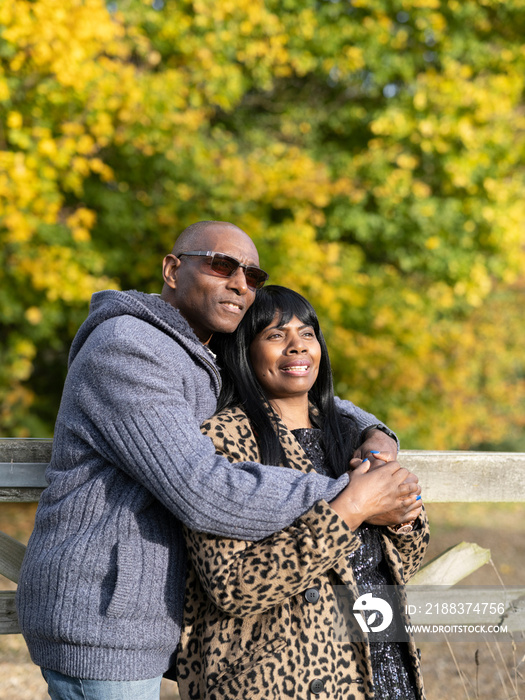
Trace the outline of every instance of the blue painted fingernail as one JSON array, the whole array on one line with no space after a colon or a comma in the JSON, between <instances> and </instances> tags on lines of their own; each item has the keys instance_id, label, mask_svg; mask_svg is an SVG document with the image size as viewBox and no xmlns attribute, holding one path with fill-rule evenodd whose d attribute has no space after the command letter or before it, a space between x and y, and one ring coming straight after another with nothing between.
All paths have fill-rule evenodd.
<instances>
[{"instance_id":1,"label":"blue painted fingernail","mask_svg":"<svg viewBox=\"0 0 525 700\"><path fill-rule=\"evenodd\" d=\"M381 451L374 450L370 450L368 451L372 454L379 454L380 452Z\"/></svg>"},{"instance_id":2,"label":"blue painted fingernail","mask_svg":"<svg viewBox=\"0 0 525 700\"><path fill-rule=\"evenodd\" d=\"M416 501L422 500L421 499L421 495L419 495L416 497Z\"/></svg>"},{"instance_id":3,"label":"blue painted fingernail","mask_svg":"<svg viewBox=\"0 0 525 700\"><path fill-rule=\"evenodd\" d=\"M368 458L364 458L366 459L362 460L362 464L369 461Z\"/></svg>"}]
</instances>

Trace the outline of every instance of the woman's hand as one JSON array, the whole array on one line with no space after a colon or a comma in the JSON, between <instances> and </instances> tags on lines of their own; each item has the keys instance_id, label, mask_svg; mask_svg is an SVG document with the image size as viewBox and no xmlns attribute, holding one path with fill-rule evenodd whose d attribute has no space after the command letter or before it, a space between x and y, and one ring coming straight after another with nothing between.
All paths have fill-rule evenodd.
<instances>
[{"instance_id":1,"label":"woman's hand","mask_svg":"<svg viewBox=\"0 0 525 700\"><path fill-rule=\"evenodd\" d=\"M376 429L366 432L365 441L357 448L353 454L353 459L359 459L360 462L366 458L370 459L373 467L376 454L381 453L388 462L396 460L398 452L398 446L395 440L388 436L382 431Z\"/></svg>"},{"instance_id":2,"label":"woman's hand","mask_svg":"<svg viewBox=\"0 0 525 700\"><path fill-rule=\"evenodd\" d=\"M395 461L389 462L376 469L370 469L370 460L365 460L350 473L350 480L347 486L331 503L332 508L341 516L353 531L364 521L380 525L393 525L415 519L421 510L420 501L416 500L421 490L417 482L417 477L403 468Z\"/></svg>"}]
</instances>

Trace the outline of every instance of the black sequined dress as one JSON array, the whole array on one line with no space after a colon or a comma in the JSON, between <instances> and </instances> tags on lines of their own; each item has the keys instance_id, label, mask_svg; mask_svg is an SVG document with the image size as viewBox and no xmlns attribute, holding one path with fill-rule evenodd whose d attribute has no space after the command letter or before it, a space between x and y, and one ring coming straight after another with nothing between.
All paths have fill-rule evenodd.
<instances>
[{"instance_id":1,"label":"black sequined dress","mask_svg":"<svg viewBox=\"0 0 525 700\"><path fill-rule=\"evenodd\" d=\"M370 642L371 660L375 693L378 700L417 700L414 685L406 643L386 642ZM364 593L373 588L393 584L383 553L379 531L375 526L364 523L357 531L363 543L361 547L349 555L359 592ZM314 466L315 470L328 476L334 476L327 467L321 441L322 431L316 428L291 430L293 434Z\"/></svg>"}]
</instances>

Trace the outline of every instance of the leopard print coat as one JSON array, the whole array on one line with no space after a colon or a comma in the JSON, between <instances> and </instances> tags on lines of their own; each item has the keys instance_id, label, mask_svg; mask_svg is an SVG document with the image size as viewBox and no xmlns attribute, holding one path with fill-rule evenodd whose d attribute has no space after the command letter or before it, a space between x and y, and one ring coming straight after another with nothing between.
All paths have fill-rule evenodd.
<instances>
[{"instance_id":1,"label":"leopard print coat","mask_svg":"<svg viewBox=\"0 0 525 700\"><path fill-rule=\"evenodd\" d=\"M359 597L348 555L361 546L361 541L326 502L321 501L288 528L259 542L240 541L185 530L189 564L183 625L177 660L177 679L182 700L260 700L288 698L302 699L324 697L340 700L380 700L374 693L367 641L351 614L345 614L334 593L334 586L345 586ZM241 408L223 411L202 426L203 432L211 437L218 452L233 461L259 461L259 451L251 425ZM382 545L394 583L403 584L419 569L429 538L427 518L423 511L419 518L419 528L408 534L397 534L387 528L382 528ZM279 422L281 442L292 467L308 472L314 468L293 435ZM418 652L413 641L408 641L418 700L425 700ZM361 642L351 642L334 621L336 611L343 624L351 627L352 639L361 638Z\"/></svg>"}]
</instances>

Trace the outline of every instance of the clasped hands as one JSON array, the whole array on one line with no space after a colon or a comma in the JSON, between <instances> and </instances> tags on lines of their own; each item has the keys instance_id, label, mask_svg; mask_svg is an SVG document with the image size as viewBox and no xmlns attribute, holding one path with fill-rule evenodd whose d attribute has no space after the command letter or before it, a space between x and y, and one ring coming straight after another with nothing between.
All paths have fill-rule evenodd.
<instances>
[{"instance_id":1,"label":"clasped hands","mask_svg":"<svg viewBox=\"0 0 525 700\"><path fill-rule=\"evenodd\" d=\"M332 508L341 516L353 531L363 522L386 526L390 526L413 521L420 515L422 507L420 498L421 491L416 474L411 473L397 462L397 443L380 431L370 431L366 440L355 452L350 464L349 483L345 488L331 503Z\"/></svg>"}]
</instances>

